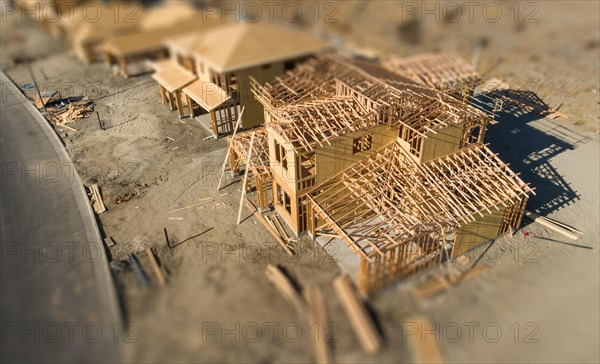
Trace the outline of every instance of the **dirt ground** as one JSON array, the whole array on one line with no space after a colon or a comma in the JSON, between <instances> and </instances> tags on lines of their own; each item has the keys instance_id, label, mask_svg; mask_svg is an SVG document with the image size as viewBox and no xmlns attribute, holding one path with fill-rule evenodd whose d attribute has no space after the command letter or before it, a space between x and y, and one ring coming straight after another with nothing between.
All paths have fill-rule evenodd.
<instances>
[{"instance_id":1,"label":"dirt ground","mask_svg":"<svg viewBox=\"0 0 600 364\"><path fill-rule=\"evenodd\" d=\"M239 179L227 179L227 186L217 193L219 170L227 149L224 140L204 140L209 134L200 124L187 118L181 121L159 101L157 86L149 75L124 80L100 64L85 65L76 59L63 40L55 39L14 15L2 20L0 63L19 85L31 82L27 67L14 58L31 56L33 72L42 89L58 89L62 96L87 96L94 101L106 130L101 130L95 115L70 125L79 131L58 130L85 184L99 183L108 211L98 217L102 231L118 243L110 250L114 260L124 259L129 252L137 252L142 266L149 267L143 248L152 246L169 274L169 286L140 288L130 272L118 275L131 340L124 343L126 362L313 362L314 327L284 301L263 274L268 263L282 265L302 286L319 285L327 298L336 362L403 362L416 360L406 338L415 335L437 340L448 362L600 362L599 247L599 172L600 7L597 2L540 1L528 8L519 2L519 18L538 22L515 22L512 2L499 2L503 16L495 23L486 20L479 9L471 23L464 10L459 21L451 22L452 11L440 12L440 21L419 22L407 16L407 2L383 1L359 2L336 2L335 23L317 24L308 17L299 25L326 32L332 42L381 54L408 54L435 49L456 50L469 61L476 44L483 45L478 70L486 77L500 78L513 89L533 92L551 107L567 114L569 119L546 120L535 114L518 116L503 114L486 135L491 148L537 189L527 208L552 217L585 232L583 240L572 241L527 220L515 237L504 236L469 253L491 269L436 296L415 301L412 289L429 278L431 271L409 278L369 300L387 344L384 350L373 357L364 355L331 287L331 281L339 272L333 251L327 252L306 238L298 243L296 257L288 258L265 228L245 208L241 225L235 225L240 189ZM414 330L413 315L426 315L436 326ZM213 195L216 201L170 214L174 210L191 205ZM167 227L171 248L167 247L162 228Z\"/></svg>"}]
</instances>

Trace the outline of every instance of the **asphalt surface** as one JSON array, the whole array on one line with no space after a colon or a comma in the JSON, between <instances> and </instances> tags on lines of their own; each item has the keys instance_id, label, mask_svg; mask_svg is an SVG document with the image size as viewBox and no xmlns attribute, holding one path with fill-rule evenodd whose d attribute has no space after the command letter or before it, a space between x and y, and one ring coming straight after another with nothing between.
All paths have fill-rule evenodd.
<instances>
[{"instance_id":1,"label":"asphalt surface","mask_svg":"<svg viewBox=\"0 0 600 364\"><path fill-rule=\"evenodd\" d=\"M65 150L49 125L31 104L4 75L0 74L2 84L0 112L0 153L1 165L0 202L0 276L1 362L61 362L117 362L120 358L120 345L127 337L119 320L119 311L99 233L79 177Z\"/></svg>"}]
</instances>

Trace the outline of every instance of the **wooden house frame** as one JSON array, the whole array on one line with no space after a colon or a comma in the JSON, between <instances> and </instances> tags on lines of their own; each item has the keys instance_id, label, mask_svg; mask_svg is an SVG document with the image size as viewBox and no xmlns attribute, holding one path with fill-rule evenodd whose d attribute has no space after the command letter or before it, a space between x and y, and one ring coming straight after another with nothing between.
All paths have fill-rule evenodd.
<instances>
[{"instance_id":1,"label":"wooden house frame","mask_svg":"<svg viewBox=\"0 0 600 364\"><path fill-rule=\"evenodd\" d=\"M257 205L260 210L267 210L272 197L268 194L272 187L272 172L269 161L268 140L268 133L264 126L262 126L247 131L239 132L234 136L227 138L229 153L229 163L232 173L235 175L240 173L242 163L249 172L248 184L245 189L255 189L257 197ZM254 141L251 140L254 133Z\"/></svg>"},{"instance_id":2,"label":"wooden house frame","mask_svg":"<svg viewBox=\"0 0 600 364\"><path fill-rule=\"evenodd\" d=\"M297 235L307 231L313 238L325 236L340 240L355 253L358 268L357 278L364 293L372 293L398 278L458 255L520 224L527 197L533 191L482 143L485 132L494 115L473 104L470 100L410 79L377 65L347 60L331 55L322 55L309 60L267 84L253 82L255 98L265 107L266 146L261 153L268 155L268 167L261 161L262 174L271 178L273 204L276 211Z\"/></svg>"}]
</instances>

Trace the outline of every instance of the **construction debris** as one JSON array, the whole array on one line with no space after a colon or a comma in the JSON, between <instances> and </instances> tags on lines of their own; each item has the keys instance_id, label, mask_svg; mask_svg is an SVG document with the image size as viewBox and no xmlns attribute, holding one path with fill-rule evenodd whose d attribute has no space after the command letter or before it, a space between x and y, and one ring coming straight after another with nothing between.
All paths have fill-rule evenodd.
<instances>
[{"instance_id":1,"label":"construction debris","mask_svg":"<svg viewBox=\"0 0 600 364\"><path fill-rule=\"evenodd\" d=\"M346 313L364 351L369 354L373 354L377 352L382 348L383 340L365 306L353 287L350 279L348 275L343 275L333 280L333 286L345 312Z\"/></svg>"},{"instance_id":2,"label":"construction debris","mask_svg":"<svg viewBox=\"0 0 600 364\"><path fill-rule=\"evenodd\" d=\"M582 239L584 233L572 227L565 224L549 218L541 216L535 213L529 211L525 211L525 216L533 221L538 223L573 240Z\"/></svg>"},{"instance_id":3,"label":"construction debris","mask_svg":"<svg viewBox=\"0 0 600 364\"><path fill-rule=\"evenodd\" d=\"M39 96L34 97L34 102L35 106L39 109L41 109L49 103L55 100L55 98L58 94L58 91L47 91L49 92L45 92L41 93L41 100Z\"/></svg>"},{"instance_id":4,"label":"construction debris","mask_svg":"<svg viewBox=\"0 0 600 364\"><path fill-rule=\"evenodd\" d=\"M290 247L281 237L274 227L268 222L256 208L248 199L244 199L247 205L253 212L253 213L258 219L267 229L271 233L286 252L290 256L294 256L294 251Z\"/></svg>"},{"instance_id":5,"label":"construction debris","mask_svg":"<svg viewBox=\"0 0 600 364\"><path fill-rule=\"evenodd\" d=\"M92 184L90 187L92 205L96 213L101 214L107 210L107 209L103 202L100 190L97 184Z\"/></svg>"},{"instance_id":6,"label":"construction debris","mask_svg":"<svg viewBox=\"0 0 600 364\"><path fill-rule=\"evenodd\" d=\"M48 119L52 122L58 125L62 125L80 120L89 116L94 111L94 104L85 97L79 101L71 101L71 99L60 100L52 104L53 106L47 108L48 114Z\"/></svg>"},{"instance_id":7,"label":"construction debris","mask_svg":"<svg viewBox=\"0 0 600 364\"><path fill-rule=\"evenodd\" d=\"M105 245L109 248L115 246L116 244L116 243L113 238L109 236L110 237L106 237L104 240Z\"/></svg>"}]
</instances>

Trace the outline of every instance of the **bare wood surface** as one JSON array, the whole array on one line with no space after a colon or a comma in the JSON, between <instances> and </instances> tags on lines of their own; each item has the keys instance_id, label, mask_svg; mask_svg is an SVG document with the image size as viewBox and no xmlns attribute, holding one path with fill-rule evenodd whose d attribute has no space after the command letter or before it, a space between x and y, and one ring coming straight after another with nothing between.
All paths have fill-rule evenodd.
<instances>
[{"instance_id":1,"label":"bare wood surface","mask_svg":"<svg viewBox=\"0 0 600 364\"><path fill-rule=\"evenodd\" d=\"M162 288L166 285L166 280L162 271L159 266L155 256L151 248L146 248L145 250L153 270L156 277L157 281Z\"/></svg>"},{"instance_id":2,"label":"bare wood surface","mask_svg":"<svg viewBox=\"0 0 600 364\"><path fill-rule=\"evenodd\" d=\"M304 294L308 309L309 325L315 325L316 329L316 336L313 341L315 347L316 361L318 363L332 363L332 355L330 346L328 340L326 328L328 324L328 318L325 301L321 291L317 286L311 286L306 289Z\"/></svg>"},{"instance_id":3,"label":"bare wood surface","mask_svg":"<svg viewBox=\"0 0 600 364\"><path fill-rule=\"evenodd\" d=\"M364 351L369 354L373 354L377 352L382 348L383 340L365 306L352 285L350 278L346 275L342 275L333 281L333 285L336 293L341 303L345 313L346 313Z\"/></svg>"},{"instance_id":4,"label":"bare wood surface","mask_svg":"<svg viewBox=\"0 0 600 364\"><path fill-rule=\"evenodd\" d=\"M293 304L300 314L305 312L305 305L299 293L294 286L287 276L282 272L280 268L274 265L269 264L265 273L267 277L284 298L289 302Z\"/></svg>"}]
</instances>

